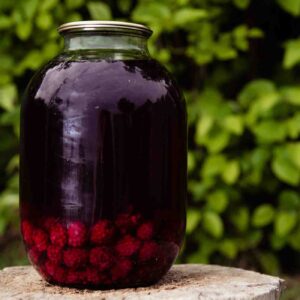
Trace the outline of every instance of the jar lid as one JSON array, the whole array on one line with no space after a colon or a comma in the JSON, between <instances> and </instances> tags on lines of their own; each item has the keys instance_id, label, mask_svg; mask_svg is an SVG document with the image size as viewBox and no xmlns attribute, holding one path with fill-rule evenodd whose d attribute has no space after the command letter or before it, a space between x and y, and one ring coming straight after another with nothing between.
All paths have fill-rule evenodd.
<instances>
[{"instance_id":1,"label":"jar lid","mask_svg":"<svg viewBox=\"0 0 300 300\"><path fill-rule=\"evenodd\" d=\"M146 26L140 24L128 22L112 21L79 21L77 22L71 22L62 24L58 28L58 32L63 34L70 32L82 32L91 31L102 32L100 31L109 32L128 32L132 34L144 35L144 36L148 37L152 34L152 30Z\"/></svg>"}]
</instances>

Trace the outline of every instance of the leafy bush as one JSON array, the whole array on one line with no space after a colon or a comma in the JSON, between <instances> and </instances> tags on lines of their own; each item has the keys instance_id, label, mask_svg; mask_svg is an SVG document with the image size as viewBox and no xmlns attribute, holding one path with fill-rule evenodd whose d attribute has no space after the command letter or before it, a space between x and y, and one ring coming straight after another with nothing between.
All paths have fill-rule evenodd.
<instances>
[{"instance_id":1,"label":"leafy bush","mask_svg":"<svg viewBox=\"0 0 300 300\"><path fill-rule=\"evenodd\" d=\"M188 156L189 176L189 205L186 243L180 261L231 264L252 268L258 268L269 273L277 273L282 269L289 272L296 264L294 259L300 256L300 194L298 188L300 181L300 88L297 84L297 65L300 61L300 40L296 35L299 30L300 0L259 1L243 0L141 0L97 1L69 0L19 1L1 0L0 5L0 127L1 133L0 154L0 235L4 235L17 224L18 184L19 100L32 73L60 51L61 42L56 31L58 24L85 19L117 19L145 23L154 30L149 46L151 54L171 70L184 91L187 99L189 118L189 152Z\"/></svg>"}]
</instances>

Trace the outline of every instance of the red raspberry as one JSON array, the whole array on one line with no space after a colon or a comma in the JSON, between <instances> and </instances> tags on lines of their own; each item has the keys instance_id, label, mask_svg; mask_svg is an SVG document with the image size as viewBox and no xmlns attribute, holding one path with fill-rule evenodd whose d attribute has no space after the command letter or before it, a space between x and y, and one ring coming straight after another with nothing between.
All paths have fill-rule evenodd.
<instances>
[{"instance_id":1,"label":"red raspberry","mask_svg":"<svg viewBox=\"0 0 300 300\"><path fill-rule=\"evenodd\" d=\"M125 258L120 258L122 259L119 259L111 271L111 276L113 281L126 277L130 272L132 269L132 263L129 259Z\"/></svg>"},{"instance_id":2,"label":"red raspberry","mask_svg":"<svg viewBox=\"0 0 300 300\"><path fill-rule=\"evenodd\" d=\"M83 246L86 241L87 237L87 231L86 226L82 223L77 221L70 224L69 223L68 230L68 243L70 246L77 247Z\"/></svg>"},{"instance_id":3,"label":"red raspberry","mask_svg":"<svg viewBox=\"0 0 300 300\"><path fill-rule=\"evenodd\" d=\"M95 284L95 285L100 283L101 281L101 277L98 272L95 268L87 268L85 276L86 276L86 279L88 283Z\"/></svg>"},{"instance_id":4,"label":"red raspberry","mask_svg":"<svg viewBox=\"0 0 300 300\"><path fill-rule=\"evenodd\" d=\"M105 284L108 283L108 278L104 275L98 272L96 268L90 267L89 269L88 267L85 273L85 276L88 283L95 285Z\"/></svg>"},{"instance_id":5,"label":"red raspberry","mask_svg":"<svg viewBox=\"0 0 300 300\"><path fill-rule=\"evenodd\" d=\"M33 241L32 236L33 238L34 227L29 221L25 220L21 222L21 230L23 237L25 244L26 242L27 247L28 245L32 245Z\"/></svg>"},{"instance_id":6,"label":"red raspberry","mask_svg":"<svg viewBox=\"0 0 300 300\"><path fill-rule=\"evenodd\" d=\"M50 245L47 249L47 256L50 261L55 264L60 264L62 261L62 249L59 247L54 245Z\"/></svg>"},{"instance_id":7,"label":"red raspberry","mask_svg":"<svg viewBox=\"0 0 300 300\"><path fill-rule=\"evenodd\" d=\"M45 251L47 249L48 243L48 236L46 232L44 230L40 229L35 229L37 230L34 230L32 238L35 245L37 249L37 250L41 251Z\"/></svg>"},{"instance_id":8,"label":"red raspberry","mask_svg":"<svg viewBox=\"0 0 300 300\"><path fill-rule=\"evenodd\" d=\"M154 225L150 222L146 222L142 224L141 224L137 231L137 237L143 240L148 240L152 238L154 234Z\"/></svg>"},{"instance_id":9,"label":"red raspberry","mask_svg":"<svg viewBox=\"0 0 300 300\"><path fill-rule=\"evenodd\" d=\"M53 277L56 267L57 266L50 261L46 261L45 266L45 270L48 276L51 275L49 276Z\"/></svg>"},{"instance_id":10,"label":"red raspberry","mask_svg":"<svg viewBox=\"0 0 300 300\"><path fill-rule=\"evenodd\" d=\"M128 232L136 227L139 223L141 219L141 215L140 214L136 214L132 215L128 213L123 213L118 215L115 222L118 228L122 234L128 233Z\"/></svg>"},{"instance_id":11,"label":"red raspberry","mask_svg":"<svg viewBox=\"0 0 300 300\"><path fill-rule=\"evenodd\" d=\"M37 265L37 267L36 265L37 269L41 276L47 280L50 280L50 276L46 270L46 269L45 265Z\"/></svg>"},{"instance_id":12,"label":"red raspberry","mask_svg":"<svg viewBox=\"0 0 300 300\"><path fill-rule=\"evenodd\" d=\"M31 262L35 265L37 265L38 264L40 259L42 255L42 251L41 253L36 247L31 248L28 252L28 255Z\"/></svg>"},{"instance_id":13,"label":"red raspberry","mask_svg":"<svg viewBox=\"0 0 300 300\"><path fill-rule=\"evenodd\" d=\"M101 220L94 225L91 231L91 236L90 238L92 243L102 245L100 244L104 244L108 242L113 238L115 231L115 230L111 222L107 220Z\"/></svg>"},{"instance_id":14,"label":"red raspberry","mask_svg":"<svg viewBox=\"0 0 300 300\"><path fill-rule=\"evenodd\" d=\"M57 219L56 219L52 217L48 217L44 219L42 223L42 227L48 231L49 233L50 231L50 229L58 222Z\"/></svg>"},{"instance_id":15,"label":"red raspberry","mask_svg":"<svg viewBox=\"0 0 300 300\"><path fill-rule=\"evenodd\" d=\"M55 266L53 276L52 276L54 280L60 283L64 283L66 280L66 272L63 268L59 266Z\"/></svg>"},{"instance_id":16,"label":"red raspberry","mask_svg":"<svg viewBox=\"0 0 300 300\"><path fill-rule=\"evenodd\" d=\"M140 246L141 242L137 239L129 235L127 235L118 242L116 246L116 250L119 255L124 256L131 256L137 252Z\"/></svg>"},{"instance_id":17,"label":"red raspberry","mask_svg":"<svg viewBox=\"0 0 300 300\"><path fill-rule=\"evenodd\" d=\"M156 258L156 255L157 257L159 247L158 246L154 241L146 241L142 246L139 252L139 261L143 262L146 261Z\"/></svg>"},{"instance_id":18,"label":"red raspberry","mask_svg":"<svg viewBox=\"0 0 300 300\"><path fill-rule=\"evenodd\" d=\"M67 274L66 278L66 282L69 284L83 284L86 280L85 281L85 276L84 272L80 271L76 271L70 270Z\"/></svg>"},{"instance_id":19,"label":"red raspberry","mask_svg":"<svg viewBox=\"0 0 300 300\"><path fill-rule=\"evenodd\" d=\"M97 267L98 270L103 271L107 269L112 265L113 261L113 257L108 249L104 247L96 247L92 249L91 248L89 259L90 263L94 266Z\"/></svg>"},{"instance_id":20,"label":"red raspberry","mask_svg":"<svg viewBox=\"0 0 300 300\"><path fill-rule=\"evenodd\" d=\"M56 223L50 230L50 237L52 244L62 247L64 247L66 244L67 240L67 236L65 228L61 225L62 224Z\"/></svg>"},{"instance_id":21,"label":"red raspberry","mask_svg":"<svg viewBox=\"0 0 300 300\"><path fill-rule=\"evenodd\" d=\"M63 256L64 264L69 267L75 268L80 267L85 265L87 261L87 253L85 250L81 249L69 249L64 251Z\"/></svg>"}]
</instances>

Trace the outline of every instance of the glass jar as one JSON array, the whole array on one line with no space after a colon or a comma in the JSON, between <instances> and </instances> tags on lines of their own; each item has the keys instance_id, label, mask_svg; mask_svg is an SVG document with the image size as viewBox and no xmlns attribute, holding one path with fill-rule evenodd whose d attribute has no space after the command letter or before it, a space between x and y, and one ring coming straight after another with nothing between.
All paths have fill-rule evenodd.
<instances>
[{"instance_id":1,"label":"glass jar","mask_svg":"<svg viewBox=\"0 0 300 300\"><path fill-rule=\"evenodd\" d=\"M21 107L21 128L20 199L21 231L29 259L44 279L51 283L82 288L115 288L144 286L157 282L170 268L178 254L185 233L186 169L187 131L185 101L169 73L156 61L148 55L147 40L151 33L150 29L137 23L88 21L63 24L58 28L65 41L64 51L34 75L28 87Z\"/></svg>"}]
</instances>

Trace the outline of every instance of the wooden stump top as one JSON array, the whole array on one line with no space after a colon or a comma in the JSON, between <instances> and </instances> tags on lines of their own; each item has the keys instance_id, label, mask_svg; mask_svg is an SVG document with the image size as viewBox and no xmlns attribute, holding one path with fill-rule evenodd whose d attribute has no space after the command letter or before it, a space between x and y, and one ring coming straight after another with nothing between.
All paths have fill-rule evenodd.
<instances>
[{"instance_id":1,"label":"wooden stump top","mask_svg":"<svg viewBox=\"0 0 300 300\"><path fill-rule=\"evenodd\" d=\"M175 265L162 280L153 286L133 289L107 290L103 291L99 290L81 290L70 288L64 288L46 283L31 266L17 267L9 267L0 271L0 299L11 300L21 299L24 300L34 299L53 300L82 300L86 299L111 300L134 300L141 299L150 300L154 299L165 300L192 300L197 299L206 300L241 300L274 300L279 298L283 288L283 281L276 277L269 276L254 272L235 268L231 268L214 265L204 265L188 264L186 265Z\"/></svg>"}]
</instances>

